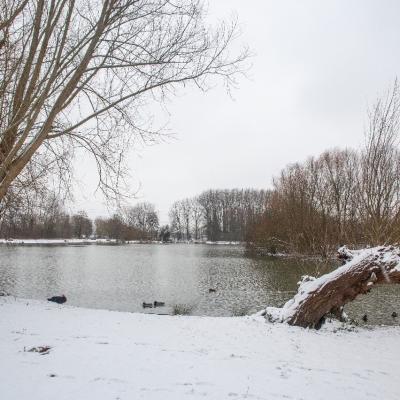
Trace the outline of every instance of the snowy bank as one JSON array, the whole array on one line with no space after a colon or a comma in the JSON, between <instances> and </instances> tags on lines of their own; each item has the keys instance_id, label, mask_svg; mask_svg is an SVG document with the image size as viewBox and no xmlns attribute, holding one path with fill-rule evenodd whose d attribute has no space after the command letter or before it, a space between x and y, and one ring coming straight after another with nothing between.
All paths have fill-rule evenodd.
<instances>
[{"instance_id":1,"label":"snowy bank","mask_svg":"<svg viewBox=\"0 0 400 400\"><path fill-rule=\"evenodd\" d=\"M244 242L234 241L205 241L204 243L208 245L233 245L237 246L244 245Z\"/></svg>"},{"instance_id":2,"label":"snowy bank","mask_svg":"<svg viewBox=\"0 0 400 400\"><path fill-rule=\"evenodd\" d=\"M49 246L53 245L57 246L70 245L74 246L80 245L103 244L117 244L117 241L114 239L0 239L0 245L19 246Z\"/></svg>"},{"instance_id":3,"label":"snowy bank","mask_svg":"<svg viewBox=\"0 0 400 400\"><path fill-rule=\"evenodd\" d=\"M227 318L159 316L83 309L30 300L16 300L11 297L1 297L0 302L0 377L1 399L7 400L121 399L216 399L349 399L400 399L400 387L398 383L400 348L400 329L386 328L353 332L340 330L335 333L331 330L312 331L280 324L268 324L264 318L248 317ZM51 346L49 352L44 354L28 351L39 346Z\"/></svg>"}]
</instances>

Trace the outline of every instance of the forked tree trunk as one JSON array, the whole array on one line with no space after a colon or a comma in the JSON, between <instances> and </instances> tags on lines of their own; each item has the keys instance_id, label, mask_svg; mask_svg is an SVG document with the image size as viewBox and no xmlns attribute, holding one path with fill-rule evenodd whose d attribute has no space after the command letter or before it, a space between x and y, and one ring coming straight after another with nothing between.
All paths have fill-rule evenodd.
<instances>
[{"instance_id":1,"label":"forked tree trunk","mask_svg":"<svg viewBox=\"0 0 400 400\"><path fill-rule=\"evenodd\" d=\"M299 284L298 293L281 308L267 307L265 314L270 321L286 322L291 325L314 328L318 328L326 315L331 313L341 318L344 305L353 300L359 295L369 292L374 285L388 283L400 283L400 248L391 246L389 247L377 247L363 250L351 251L345 247L339 248L338 257L347 263L332 272L317 279L305 276Z\"/></svg>"}]
</instances>

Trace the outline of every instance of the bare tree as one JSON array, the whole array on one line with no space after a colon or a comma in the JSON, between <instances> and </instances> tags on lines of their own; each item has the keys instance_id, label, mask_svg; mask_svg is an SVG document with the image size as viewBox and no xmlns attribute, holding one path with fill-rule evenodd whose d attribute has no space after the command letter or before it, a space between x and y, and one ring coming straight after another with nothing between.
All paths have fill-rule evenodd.
<instances>
[{"instance_id":1,"label":"bare tree","mask_svg":"<svg viewBox=\"0 0 400 400\"><path fill-rule=\"evenodd\" d=\"M159 219L154 205L150 203L146 202L141 202L132 207L127 207L121 211L124 217L124 222L128 228L132 228L142 235L140 235L140 239L156 239L157 233L159 226Z\"/></svg>"},{"instance_id":2,"label":"bare tree","mask_svg":"<svg viewBox=\"0 0 400 400\"><path fill-rule=\"evenodd\" d=\"M236 22L221 25L214 30L206 28L206 13L200 0L48 0L2 0L0 7L0 202L4 198L13 182L36 157L47 152L51 159L59 159L61 154L81 147L94 157L99 174L99 186L106 195L117 196L123 185L121 178L125 172L124 156L134 138L152 139L148 128L139 117L139 108L149 100L161 100L178 86L191 82L204 89L209 76L223 77L228 84L233 82L235 74L241 71L247 55L247 49L231 58L227 51L237 32Z\"/></svg>"},{"instance_id":3,"label":"bare tree","mask_svg":"<svg viewBox=\"0 0 400 400\"><path fill-rule=\"evenodd\" d=\"M164 243L166 243L170 241L170 236L171 234L170 229L168 225L163 225L165 226L161 226L159 232L159 240L163 242Z\"/></svg>"},{"instance_id":4,"label":"bare tree","mask_svg":"<svg viewBox=\"0 0 400 400\"><path fill-rule=\"evenodd\" d=\"M369 123L366 135L366 145L361 158L360 193L361 216L364 224L368 226L368 243L373 244L380 244L393 242L399 235L400 199L400 153L398 149L398 143L400 124L400 88L396 78L392 88L385 97L378 99L369 112Z\"/></svg>"},{"instance_id":5,"label":"bare tree","mask_svg":"<svg viewBox=\"0 0 400 400\"><path fill-rule=\"evenodd\" d=\"M76 228L75 219L70 217L66 212L64 208L63 201L56 193L46 189L40 185L41 190L37 190L30 186L20 191L11 191L7 196L7 201L1 209L0 218L0 237L10 238L68 238L72 236L73 232ZM81 225L79 236L82 234L89 235L91 230L91 221L86 218L85 223Z\"/></svg>"},{"instance_id":6,"label":"bare tree","mask_svg":"<svg viewBox=\"0 0 400 400\"><path fill-rule=\"evenodd\" d=\"M75 237L79 238L83 237L83 236L87 238L91 235L93 230L93 226L92 222L88 217L86 212L84 211L79 211L79 212L73 215L71 219L72 225L72 232L74 236Z\"/></svg>"},{"instance_id":7,"label":"bare tree","mask_svg":"<svg viewBox=\"0 0 400 400\"><path fill-rule=\"evenodd\" d=\"M172 204L172 205L169 212L169 216L171 224L170 223L171 229L171 233L177 241L178 240L182 240L184 236L184 221L182 216L181 201L177 201Z\"/></svg>"},{"instance_id":8,"label":"bare tree","mask_svg":"<svg viewBox=\"0 0 400 400\"><path fill-rule=\"evenodd\" d=\"M325 189L328 195L329 209L329 214L334 220L333 224L335 240L337 244L342 243L354 243L356 239L354 233L354 224L357 218L357 212L359 208L358 199L358 187L359 165L360 157L356 152L349 150L336 150L324 152L320 157L320 161L322 165L322 174L324 175Z\"/></svg>"},{"instance_id":9,"label":"bare tree","mask_svg":"<svg viewBox=\"0 0 400 400\"><path fill-rule=\"evenodd\" d=\"M191 210L191 216L193 227L192 226L193 235L195 240L199 240L200 238L202 228L203 218L203 209L199 203L197 198L192 198L191 200L190 198Z\"/></svg>"},{"instance_id":10,"label":"bare tree","mask_svg":"<svg viewBox=\"0 0 400 400\"><path fill-rule=\"evenodd\" d=\"M171 226L175 234L180 239L190 240L193 238L197 240L204 233L208 240L214 241L218 240L243 241L247 233L254 223L264 212L267 198L270 194L263 190L245 189L226 189L224 190L208 190L193 198L181 200L174 203L171 208L170 213Z\"/></svg>"},{"instance_id":11,"label":"bare tree","mask_svg":"<svg viewBox=\"0 0 400 400\"><path fill-rule=\"evenodd\" d=\"M109 218L103 218L99 217L95 219L96 235L99 237L103 237L121 240L125 240L127 232L126 231L126 226L123 221L122 217L118 214L115 214Z\"/></svg>"},{"instance_id":12,"label":"bare tree","mask_svg":"<svg viewBox=\"0 0 400 400\"><path fill-rule=\"evenodd\" d=\"M191 240L192 236L191 234L192 216L192 208L191 210L192 205L190 201L190 199L185 199L181 201L180 202L180 206L182 219L184 227L185 240L187 241Z\"/></svg>"}]
</instances>

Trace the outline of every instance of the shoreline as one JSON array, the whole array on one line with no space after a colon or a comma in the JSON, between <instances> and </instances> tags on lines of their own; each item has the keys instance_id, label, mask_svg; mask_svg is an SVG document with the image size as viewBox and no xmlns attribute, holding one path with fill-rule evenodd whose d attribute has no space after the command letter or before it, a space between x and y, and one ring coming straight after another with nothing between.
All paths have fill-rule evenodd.
<instances>
[{"instance_id":1,"label":"shoreline","mask_svg":"<svg viewBox=\"0 0 400 400\"><path fill-rule=\"evenodd\" d=\"M191 244L196 245L200 244L207 245L217 245L240 246L244 246L244 243L240 242L235 242L219 241L215 242L209 241L170 242L164 243L160 241L133 240L121 241L114 239L0 239L0 246L4 245L7 246L75 246L98 245L117 245L140 244Z\"/></svg>"},{"instance_id":2,"label":"shoreline","mask_svg":"<svg viewBox=\"0 0 400 400\"><path fill-rule=\"evenodd\" d=\"M0 239L0 245L7 246L72 246L95 245L118 245L118 242L114 239L10 239Z\"/></svg>"},{"instance_id":3,"label":"shoreline","mask_svg":"<svg viewBox=\"0 0 400 400\"><path fill-rule=\"evenodd\" d=\"M0 345L0 384L3 399L35 400L84 398L89 399L164 399L268 399L272 398L333 399L343 398L396 400L400 395L397 379L400 328L384 328L345 330L332 326L316 331L266 322L262 317L222 317L162 316L81 308L34 300L0 297L0 330L2 338ZM50 346L48 352L40 354L29 349Z\"/></svg>"}]
</instances>

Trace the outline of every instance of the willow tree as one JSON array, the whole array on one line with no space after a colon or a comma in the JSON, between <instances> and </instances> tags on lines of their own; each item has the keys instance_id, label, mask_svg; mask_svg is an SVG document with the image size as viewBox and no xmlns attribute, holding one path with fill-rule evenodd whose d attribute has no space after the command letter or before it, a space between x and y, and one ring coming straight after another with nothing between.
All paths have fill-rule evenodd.
<instances>
[{"instance_id":1,"label":"willow tree","mask_svg":"<svg viewBox=\"0 0 400 400\"><path fill-rule=\"evenodd\" d=\"M0 7L0 203L17 178L31 164L36 162L44 170L56 163L64 175L63 164L77 146L87 150L95 159L99 175L99 185L106 195L118 194L119 178L123 172L124 156L133 139L151 133L141 125L140 108L151 99L161 100L179 86L190 82L204 89L213 75L230 84L241 70L248 53L245 48L233 57L227 52L237 33L236 21L209 28L206 19L206 13L200 0L2 0Z\"/></svg>"}]
</instances>

